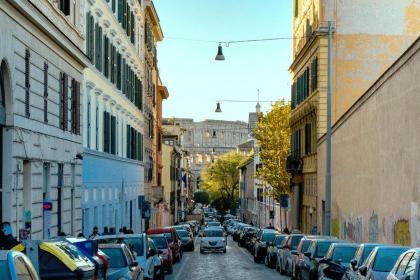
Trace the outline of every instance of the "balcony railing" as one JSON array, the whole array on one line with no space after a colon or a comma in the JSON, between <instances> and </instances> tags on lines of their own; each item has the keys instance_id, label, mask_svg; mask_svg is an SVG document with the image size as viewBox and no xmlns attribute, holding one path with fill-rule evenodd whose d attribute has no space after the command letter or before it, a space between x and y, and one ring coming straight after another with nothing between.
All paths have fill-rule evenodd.
<instances>
[{"instance_id":1,"label":"balcony railing","mask_svg":"<svg viewBox=\"0 0 420 280\"><path fill-rule=\"evenodd\" d=\"M289 155L286 162L286 168L289 173L301 173L303 168L303 162L301 158L296 156L290 155Z\"/></svg>"}]
</instances>

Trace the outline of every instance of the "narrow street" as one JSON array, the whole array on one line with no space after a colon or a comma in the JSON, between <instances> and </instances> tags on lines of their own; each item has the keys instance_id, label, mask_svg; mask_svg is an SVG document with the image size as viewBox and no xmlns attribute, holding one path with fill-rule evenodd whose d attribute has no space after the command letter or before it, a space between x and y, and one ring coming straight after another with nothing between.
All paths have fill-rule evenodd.
<instances>
[{"instance_id":1,"label":"narrow street","mask_svg":"<svg viewBox=\"0 0 420 280\"><path fill-rule=\"evenodd\" d=\"M253 258L246 249L238 247L236 242L234 242L230 236L228 239L227 253L210 253L200 254L200 239L198 236L195 241L195 252L185 252L182 261L174 266L174 271L172 275L166 275L165 279L176 280L222 280L226 279L233 280L260 279L268 280L275 279L288 279L288 277L282 276L273 269L270 269L263 264L258 264L254 263Z\"/></svg>"}]
</instances>

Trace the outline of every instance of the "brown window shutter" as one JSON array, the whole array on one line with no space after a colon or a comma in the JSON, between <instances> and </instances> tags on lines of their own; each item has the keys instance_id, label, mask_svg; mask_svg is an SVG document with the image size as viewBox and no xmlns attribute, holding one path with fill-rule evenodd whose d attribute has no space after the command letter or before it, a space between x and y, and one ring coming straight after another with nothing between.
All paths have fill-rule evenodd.
<instances>
[{"instance_id":1,"label":"brown window shutter","mask_svg":"<svg viewBox=\"0 0 420 280\"><path fill-rule=\"evenodd\" d=\"M63 73L63 94L62 99L63 97L63 104L62 102L63 108L62 107L63 118L63 127L62 125L63 130L67 130L68 128L68 87L68 78L67 74Z\"/></svg>"}]
</instances>

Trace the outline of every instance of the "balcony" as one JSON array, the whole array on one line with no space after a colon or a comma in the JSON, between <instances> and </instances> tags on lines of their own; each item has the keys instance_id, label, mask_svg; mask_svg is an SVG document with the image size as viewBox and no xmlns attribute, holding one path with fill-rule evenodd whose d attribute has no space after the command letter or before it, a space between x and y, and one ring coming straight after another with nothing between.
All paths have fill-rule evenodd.
<instances>
[{"instance_id":1,"label":"balcony","mask_svg":"<svg viewBox=\"0 0 420 280\"><path fill-rule=\"evenodd\" d=\"M292 156L294 155L290 155L287 157L286 166L286 170L290 173L302 173L303 165L302 159L300 157Z\"/></svg>"}]
</instances>

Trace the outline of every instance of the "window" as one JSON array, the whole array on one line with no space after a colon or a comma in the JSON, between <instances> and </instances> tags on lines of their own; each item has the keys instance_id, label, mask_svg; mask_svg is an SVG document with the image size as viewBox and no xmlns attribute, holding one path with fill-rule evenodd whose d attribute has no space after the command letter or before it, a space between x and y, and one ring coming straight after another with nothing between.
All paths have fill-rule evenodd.
<instances>
[{"instance_id":1,"label":"window","mask_svg":"<svg viewBox=\"0 0 420 280\"><path fill-rule=\"evenodd\" d=\"M45 61L44 66L44 122L47 123L48 123L48 65Z\"/></svg>"},{"instance_id":2,"label":"window","mask_svg":"<svg viewBox=\"0 0 420 280\"><path fill-rule=\"evenodd\" d=\"M406 269L405 270L404 275L405 277L409 276L411 280L412 279L415 277L413 277L416 269L416 266L418 257L417 253L414 253L412 257L407 265Z\"/></svg>"},{"instance_id":3,"label":"window","mask_svg":"<svg viewBox=\"0 0 420 280\"><path fill-rule=\"evenodd\" d=\"M59 121L59 125L62 130L67 130L68 116L67 109L68 111L68 77L66 73L61 72L60 75L60 104Z\"/></svg>"},{"instance_id":4,"label":"window","mask_svg":"<svg viewBox=\"0 0 420 280\"><path fill-rule=\"evenodd\" d=\"M305 154L307 155L312 153L312 128L311 123L307 123L306 125L305 123Z\"/></svg>"},{"instance_id":5,"label":"window","mask_svg":"<svg viewBox=\"0 0 420 280\"><path fill-rule=\"evenodd\" d=\"M58 177L57 188L57 230L59 234L62 230L62 190L64 186L64 165L63 163L59 163L58 166L58 172L57 179Z\"/></svg>"},{"instance_id":6,"label":"window","mask_svg":"<svg viewBox=\"0 0 420 280\"><path fill-rule=\"evenodd\" d=\"M80 134L80 83L78 82L74 79L72 79L71 108L71 132L75 134Z\"/></svg>"},{"instance_id":7,"label":"window","mask_svg":"<svg viewBox=\"0 0 420 280\"><path fill-rule=\"evenodd\" d=\"M404 256L401 260L395 273L398 278L402 278L402 277L405 272L411 257L412 257L412 253L408 253L404 255Z\"/></svg>"},{"instance_id":8,"label":"window","mask_svg":"<svg viewBox=\"0 0 420 280\"><path fill-rule=\"evenodd\" d=\"M19 256L15 257L14 258L15 267L16 269L17 279L24 280L31 280L36 278L32 278L36 275L31 275L31 274L23 258Z\"/></svg>"},{"instance_id":9,"label":"window","mask_svg":"<svg viewBox=\"0 0 420 280\"><path fill-rule=\"evenodd\" d=\"M91 146L91 97L89 93L88 95L87 112L87 147L90 148Z\"/></svg>"},{"instance_id":10,"label":"window","mask_svg":"<svg viewBox=\"0 0 420 280\"><path fill-rule=\"evenodd\" d=\"M111 116L111 129L110 134L111 132L110 139L110 146L111 144L110 150L111 154L116 154L116 118L115 116Z\"/></svg>"},{"instance_id":11,"label":"window","mask_svg":"<svg viewBox=\"0 0 420 280\"><path fill-rule=\"evenodd\" d=\"M318 78L317 80L318 72L318 59L319 58L315 57L311 64L311 90L312 92L316 90L318 86Z\"/></svg>"},{"instance_id":12,"label":"window","mask_svg":"<svg viewBox=\"0 0 420 280\"><path fill-rule=\"evenodd\" d=\"M27 48L25 51L25 116L29 118L30 116L30 52Z\"/></svg>"},{"instance_id":13,"label":"window","mask_svg":"<svg viewBox=\"0 0 420 280\"><path fill-rule=\"evenodd\" d=\"M102 71L102 28L98 25L100 24L96 23L95 28L95 67L100 71Z\"/></svg>"},{"instance_id":14,"label":"window","mask_svg":"<svg viewBox=\"0 0 420 280\"><path fill-rule=\"evenodd\" d=\"M94 60L94 31L95 33L94 26L95 28L94 22L94 18L91 14L90 11L87 15L86 24L86 52L87 56L93 64Z\"/></svg>"},{"instance_id":15,"label":"window","mask_svg":"<svg viewBox=\"0 0 420 280\"><path fill-rule=\"evenodd\" d=\"M109 78L109 63L110 59L109 54L109 48L110 42L108 38L104 34L104 55L103 53L104 59L103 72L105 77L108 78Z\"/></svg>"},{"instance_id":16,"label":"window","mask_svg":"<svg viewBox=\"0 0 420 280\"><path fill-rule=\"evenodd\" d=\"M70 0L59 0L58 5L59 9L63 12L64 15L69 16L70 14Z\"/></svg>"},{"instance_id":17,"label":"window","mask_svg":"<svg viewBox=\"0 0 420 280\"><path fill-rule=\"evenodd\" d=\"M110 153L110 130L111 126L110 115L108 112L104 112L103 117L103 152L108 153Z\"/></svg>"},{"instance_id":18,"label":"window","mask_svg":"<svg viewBox=\"0 0 420 280\"><path fill-rule=\"evenodd\" d=\"M98 103L96 102L95 119L95 146L96 150L99 150L99 112Z\"/></svg>"}]
</instances>

